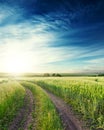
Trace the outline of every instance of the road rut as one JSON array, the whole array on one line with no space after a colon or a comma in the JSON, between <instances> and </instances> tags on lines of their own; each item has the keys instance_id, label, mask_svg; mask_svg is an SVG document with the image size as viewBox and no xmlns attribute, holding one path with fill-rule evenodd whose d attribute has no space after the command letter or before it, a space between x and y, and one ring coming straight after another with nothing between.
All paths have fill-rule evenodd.
<instances>
[{"instance_id":1,"label":"road rut","mask_svg":"<svg viewBox=\"0 0 104 130\"><path fill-rule=\"evenodd\" d=\"M28 128L30 124L32 121L32 115L33 107L34 99L33 101L34 98L31 91L28 89L26 89L26 95L24 101L24 106L22 107L17 115L13 121L10 125L9 129L7 130L20 130L18 129L23 130L28 130Z\"/></svg>"},{"instance_id":2,"label":"road rut","mask_svg":"<svg viewBox=\"0 0 104 130\"><path fill-rule=\"evenodd\" d=\"M68 105L61 99L50 92L46 90L44 90L48 95L54 104L61 118L63 125L65 128L65 130L90 130L88 128L84 127L82 127L82 123L76 118L75 117L75 116L72 112L71 108L68 106L70 105Z\"/></svg>"}]
</instances>

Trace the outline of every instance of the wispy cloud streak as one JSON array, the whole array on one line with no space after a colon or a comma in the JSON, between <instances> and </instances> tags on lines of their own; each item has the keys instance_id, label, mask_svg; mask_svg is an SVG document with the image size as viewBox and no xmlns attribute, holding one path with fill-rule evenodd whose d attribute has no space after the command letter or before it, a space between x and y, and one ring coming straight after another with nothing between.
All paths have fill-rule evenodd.
<instances>
[{"instance_id":1,"label":"wispy cloud streak","mask_svg":"<svg viewBox=\"0 0 104 130\"><path fill-rule=\"evenodd\" d=\"M104 29L103 31L104 26L103 17L104 15L103 10L101 13L102 5L103 1L97 2L96 0L94 6L91 2L84 3L80 0L79 4L76 0L74 5L73 2L65 1L57 2L59 1L51 1L51 5L46 1L41 2L41 0L37 0L35 1L31 0L28 5L25 0L22 1L14 2L2 2L0 6L0 13L1 11L0 18L0 71L4 71L6 69L2 67L6 65L5 61L6 57L10 54L19 53L28 61L29 67L27 71L34 72L58 72L56 71L63 72L77 72L81 71L82 72L93 71L97 70L97 72L103 70L104 64L103 65L104 59ZM96 13L96 19L92 18ZM59 8L55 6L59 6ZM46 8L43 7L48 7Z\"/></svg>"}]
</instances>

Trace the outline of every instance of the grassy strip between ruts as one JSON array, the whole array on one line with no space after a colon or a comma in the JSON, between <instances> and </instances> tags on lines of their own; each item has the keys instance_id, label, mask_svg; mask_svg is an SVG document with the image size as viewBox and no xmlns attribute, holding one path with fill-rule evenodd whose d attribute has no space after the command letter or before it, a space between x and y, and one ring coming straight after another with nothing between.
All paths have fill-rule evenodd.
<instances>
[{"instance_id":1,"label":"grassy strip between ruts","mask_svg":"<svg viewBox=\"0 0 104 130\"><path fill-rule=\"evenodd\" d=\"M37 85L36 85L32 83L27 82L23 81L25 82L21 82L22 85L27 88L31 90L34 96L35 102L35 109L33 113L33 118L35 119L34 122L35 120L35 125L31 125L31 129L40 130L63 130L63 128L59 117L53 104L47 95L42 89L42 88Z\"/></svg>"},{"instance_id":2,"label":"grassy strip between ruts","mask_svg":"<svg viewBox=\"0 0 104 130\"><path fill-rule=\"evenodd\" d=\"M21 108L23 106L25 93L25 89L19 84L15 81L8 81L10 82L0 84L0 130L7 130L10 123L18 112L19 108Z\"/></svg>"}]
</instances>

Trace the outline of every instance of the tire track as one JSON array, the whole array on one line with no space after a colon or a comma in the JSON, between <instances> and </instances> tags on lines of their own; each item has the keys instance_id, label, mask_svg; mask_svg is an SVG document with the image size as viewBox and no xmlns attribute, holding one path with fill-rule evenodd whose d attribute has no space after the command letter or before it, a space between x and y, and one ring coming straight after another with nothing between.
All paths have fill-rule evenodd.
<instances>
[{"instance_id":1,"label":"tire track","mask_svg":"<svg viewBox=\"0 0 104 130\"><path fill-rule=\"evenodd\" d=\"M68 105L61 99L50 92L46 90L43 89L48 95L54 104L59 114L62 121L63 125L65 128L65 130L89 130L89 129L85 127L81 127L84 125L76 118L75 117L75 116L72 112L71 108L68 106L70 105Z\"/></svg>"},{"instance_id":2,"label":"tire track","mask_svg":"<svg viewBox=\"0 0 104 130\"><path fill-rule=\"evenodd\" d=\"M18 129L23 130L28 130L28 127L32 121L32 113L33 109L34 99L33 101L34 98L31 91L28 89L26 89L26 95L24 101L24 105L20 110L18 114L13 121L10 126L8 130L20 130Z\"/></svg>"}]
</instances>

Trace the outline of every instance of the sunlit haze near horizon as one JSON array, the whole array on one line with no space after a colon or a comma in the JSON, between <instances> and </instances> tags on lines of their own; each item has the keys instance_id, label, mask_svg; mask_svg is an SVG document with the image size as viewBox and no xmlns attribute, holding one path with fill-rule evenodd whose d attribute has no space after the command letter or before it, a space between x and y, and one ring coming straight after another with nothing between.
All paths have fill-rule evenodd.
<instances>
[{"instance_id":1,"label":"sunlit haze near horizon","mask_svg":"<svg viewBox=\"0 0 104 130\"><path fill-rule=\"evenodd\" d=\"M58 72L62 73L66 72L68 73L91 72L104 72L104 0L44 0L17 0L19 1L11 0L0 0L0 72L20 73L25 72L43 73L46 72Z\"/></svg>"}]
</instances>

